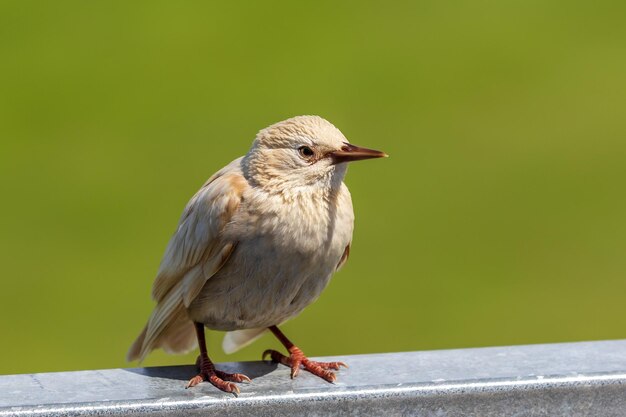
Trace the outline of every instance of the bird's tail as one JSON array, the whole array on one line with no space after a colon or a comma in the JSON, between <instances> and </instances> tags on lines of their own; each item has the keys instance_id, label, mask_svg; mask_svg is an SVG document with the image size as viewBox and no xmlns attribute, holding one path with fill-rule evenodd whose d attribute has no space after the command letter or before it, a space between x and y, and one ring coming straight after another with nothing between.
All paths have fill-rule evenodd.
<instances>
[{"instance_id":1,"label":"bird's tail","mask_svg":"<svg viewBox=\"0 0 626 417\"><path fill-rule=\"evenodd\" d=\"M231 331L226 334L223 340L222 345L224 352L228 354L233 353L242 348L250 344L259 338L268 328L253 328L255 329L250 329Z\"/></svg>"},{"instance_id":2,"label":"bird's tail","mask_svg":"<svg viewBox=\"0 0 626 417\"><path fill-rule=\"evenodd\" d=\"M157 305L148 322L129 350L126 357L127 361L139 360L141 362L153 349L162 348L169 353L186 353L193 349L197 346L197 340L193 323L189 318L182 303L174 307L170 313L164 317L162 310Z\"/></svg>"},{"instance_id":3,"label":"bird's tail","mask_svg":"<svg viewBox=\"0 0 626 417\"><path fill-rule=\"evenodd\" d=\"M126 360L130 362L139 359L147 331L148 325L146 324L140 334L131 346L126 356Z\"/></svg>"}]
</instances>

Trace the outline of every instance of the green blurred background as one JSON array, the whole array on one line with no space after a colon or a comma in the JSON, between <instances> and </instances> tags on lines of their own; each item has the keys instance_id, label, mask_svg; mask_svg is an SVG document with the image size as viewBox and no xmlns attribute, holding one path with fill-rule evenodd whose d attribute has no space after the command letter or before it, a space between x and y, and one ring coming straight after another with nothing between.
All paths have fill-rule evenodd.
<instances>
[{"instance_id":1,"label":"green blurred background","mask_svg":"<svg viewBox=\"0 0 626 417\"><path fill-rule=\"evenodd\" d=\"M10 373L122 367L126 351L151 312L150 287L164 249L186 202L212 173L247 150L256 132L269 124L297 114L319 114L336 124L353 143L387 151L390 159L354 164L348 176L357 216L351 259L317 302L283 328L310 356L619 338L626 337L626 3L622 1L521 1L291 2L21 1L0 2L0 271L0 373ZM280 346L269 336L230 357L221 352L221 333L209 333L210 352L215 360L257 360L264 348ZM155 351L145 365L192 363L196 355L170 356Z\"/></svg>"}]
</instances>

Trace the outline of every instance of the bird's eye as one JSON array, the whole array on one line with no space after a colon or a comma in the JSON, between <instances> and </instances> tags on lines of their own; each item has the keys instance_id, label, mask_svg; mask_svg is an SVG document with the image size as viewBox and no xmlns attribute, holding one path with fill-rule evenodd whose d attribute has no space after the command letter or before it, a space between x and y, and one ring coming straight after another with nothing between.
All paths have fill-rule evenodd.
<instances>
[{"instance_id":1,"label":"bird's eye","mask_svg":"<svg viewBox=\"0 0 626 417\"><path fill-rule=\"evenodd\" d=\"M301 156L308 159L309 158L313 157L315 154L315 153L310 147L306 146L302 146L298 148L298 151Z\"/></svg>"}]
</instances>

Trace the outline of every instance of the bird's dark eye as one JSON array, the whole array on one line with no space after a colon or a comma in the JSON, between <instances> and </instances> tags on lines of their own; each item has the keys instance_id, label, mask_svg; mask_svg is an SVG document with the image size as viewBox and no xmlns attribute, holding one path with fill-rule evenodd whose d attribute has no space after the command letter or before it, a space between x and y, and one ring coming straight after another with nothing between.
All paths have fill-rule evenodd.
<instances>
[{"instance_id":1,"label":"bird's dark eye","mask_svg":"<svg viewBox=\"0 0 626 417\"><path fill-rule=\"evenodd\" d=\"M300 155L305 158L310 158L314 156L316 154L315 153L310 147L306 146L302 146L298 148L298 150Z\"/></svg>"}]
</instances>

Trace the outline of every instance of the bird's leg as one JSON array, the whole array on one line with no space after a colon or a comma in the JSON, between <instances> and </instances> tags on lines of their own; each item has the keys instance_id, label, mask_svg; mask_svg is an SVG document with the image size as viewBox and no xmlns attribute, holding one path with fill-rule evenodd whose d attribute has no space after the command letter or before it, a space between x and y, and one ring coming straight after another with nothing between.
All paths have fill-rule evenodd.
<instances>
[{"instance_id":1,"label":"bird's leg","mask_svg":"<svg viewBox=\"0 0 626 417\"><path fill-rule=\"evenodd\" d=\"M240 392L239 388L232 382L250 382L251 380L245 375L237 373L232 374L221 371L215 369L214 365L208 356L206 344L203 324L194 322L200 351L200 355L196 363L199 367L200 373L189 381L186 388L193 387L204 381L208 381L220 390L234 394L236 397Z\"/></svg>"},{"instance_id":2,"label":"bird's leg","mask_svg":"<svg viewBox=\"0 0 626 417\"><path fill-rule=\"evenodd\" d=\"M342 366L347 368L346 364L342 362L320 362L309 360L298 347L293 344L275 325L268 328L285 347L288 351L290 355L286 356L275 350L266 350L263 354L264 359L268 354L274 362L278 362L291 368L291 378L296 377L299 372L301 365L305 369L313 374L322 378L331 383L335 381L336 377L335 373L329 370L339 370Z\"/></svg>"}]
</instances>

